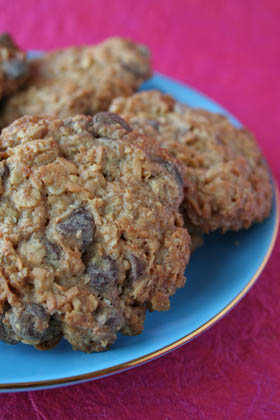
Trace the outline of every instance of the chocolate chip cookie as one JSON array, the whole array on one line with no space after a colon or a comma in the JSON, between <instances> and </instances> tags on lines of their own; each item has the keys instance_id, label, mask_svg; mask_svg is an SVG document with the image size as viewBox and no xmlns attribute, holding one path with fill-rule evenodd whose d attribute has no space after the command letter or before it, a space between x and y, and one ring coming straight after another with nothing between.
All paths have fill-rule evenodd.
<instances>
[{"instance_id":1,"label":"chocolate chip cookie","mask_svg":"<svg viewBox=\"0 0 280 420\"><path fill-rule=\"evenodd\" d=\"M13 93L18 90L20 86L22 86L29 76L29 65L26 58L26 54L18 48L9 34L5 33L0 35L0 99Z\"/></svg>"},{"instance_id":2,"label":"chocolate chip cookie","mask_svg":"<svg viewBox=\"0 0 280 420\"><path fill-rule=\"evenodd\" d=\"M4 129L0 138L0 193L0 339L11 344L22 342L43 349L53 347L63 335L75 349L87 352L106 350L115 340L117 332L129 335L137 334L142 331L146 310L169 310L169 296L185 283L184 272L190 251L190 239L178 210L183 198L183 178L179 164L155 142L136 132L120 116L102 111L93 117L77 116L66 120L25 116Z\"/></svg>"},{"instance_id":3,"label":"chocolate chip cookie","mask_svg":"<svg viewBox=\"0 0 280 420\"><path fill-rule=\"evenodd\" d=\"M107 110L111 100L117 96L129 96L140 86L143 81L151 76L150 55L146 47L121 38L112 38L96 46L74 47L47 53L40 58L31 62L32 75L26 88L7 100L0 116L0 128L6 126L18 118L25 115L54 116L63 118L80 114L92 115L99 111Z\"/></svg>"},{"instance_id":4,"label":"chocolate chip cookie","mask_svg":"<svg viewBox=\"0 0 280 420\"><path fill-rule=\"evenodd\" d=\"M250 227L252 223L263 221L270 213L272 202L272 188L267 167L260 151L252 134L245 129L234 127L225 116L211 113L204 110L194 109L176 102L171 96L165 95L158 91L145 91L134 95L129 98L116 98L111 105L110 110L121 115L135 128L149 136L157 139L159 143L183 163L185 176L189 183L184 192L183 212L190 232L207 232L220 229L224 232L228 230L237 230Z\"/></svg>"}]
</instances>

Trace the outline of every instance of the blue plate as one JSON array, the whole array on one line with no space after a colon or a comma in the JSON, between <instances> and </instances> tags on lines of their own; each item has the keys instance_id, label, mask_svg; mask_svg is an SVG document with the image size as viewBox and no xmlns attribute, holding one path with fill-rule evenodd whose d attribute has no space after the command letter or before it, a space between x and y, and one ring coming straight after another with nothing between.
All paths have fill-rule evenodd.
<instances>
[{"instance_id":1,"label":"blue plate","mask_svg":"<svg viewBox=\"0 0 280 420\"><path fill-rule=\"evenodd\" d=\"M130 368L160 356L191 340L212 325L232 308L245 294L256 280L264 266L272 250L277 232L279 216L278 193L274 186L274 201L271 216L265 222L246 231L221 235L215 233L206 237L204 246L193 254L186 273L188 278L186 287L177 291L176 295L171 300L171 308L169 312L149 313L145 322L145 329L141 335L134 337L121 336L109 351L90 355L73 351L67 342L63 341L53 350L42 352L23 344L12 346L0 342L0 388L3 392L19 390L49 388L98 378ZM225 114L237 125L241 124L218 104L196 91L164 76L157 74L142 86L142 90L157 89L171 94L179 100L193 106Z\"/></svg>"}]
</instances>

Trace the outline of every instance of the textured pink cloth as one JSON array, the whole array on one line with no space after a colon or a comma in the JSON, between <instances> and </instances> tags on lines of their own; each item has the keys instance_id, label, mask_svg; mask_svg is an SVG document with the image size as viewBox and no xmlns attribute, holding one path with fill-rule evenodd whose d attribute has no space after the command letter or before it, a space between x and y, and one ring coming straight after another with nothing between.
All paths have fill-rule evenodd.
<instances>
[{"instance_id":1,"label":"textured pink cloth","mask_svg":"<svg viewBox=\"0 0 280 420\"><path fill-rule=\"evenodd\" d=\"M255 133L277 179L280 180L280 145L279 141L280 123L280 0L114 0L93 1L87 0L14 1L0 0L0 31L9 30L23 48L30 49L48 49L73 44L94 43L113 35L127 36L147 44L153 52L155 69L191 85L204 92L227 108ZM273 255L256 285L236 308L213 328L197 339L168 355L141 367L90 383L52 390L0 395L0 420L114 419L204 419L211 420L280 419L280 284L279 280L280 262L280 240L278 239Z\"/></svg>"}]
</instances>

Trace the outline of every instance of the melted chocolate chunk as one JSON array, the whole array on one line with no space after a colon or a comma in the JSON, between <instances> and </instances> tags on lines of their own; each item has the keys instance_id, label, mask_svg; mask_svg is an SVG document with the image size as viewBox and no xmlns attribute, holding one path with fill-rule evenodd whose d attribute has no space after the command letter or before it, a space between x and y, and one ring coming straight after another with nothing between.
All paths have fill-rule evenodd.
<instances>
[{"instance_id":1,"label":"melted chocolate chunk","mask_svg":"<svg viewBox=\"0 0 280 420\"><path fill-rule=\"evenodd\" d=\"M39 309L40 305L34 304L27 304L25 309L22 311L17 313L14 311L10 310L8 314L8 318L15 335L23 339L30 340L40 340L44 335L48 327L48 323L49 315L43 315L43 309ZM44 322L46 328L42 328L41 322ZM46 316L44 320L42 320L41 316Z\"/></svg>"},{"instance_id":2,"label":"melted chocolate chunk","mask_svg":"<svg viewBox=\"0 0 280 420\"><path fill-rule=\"evenodd\" d=\"M58 316L52 316L49 321L49 326L45 331L43 336L39 343L36 347L43 350L51 348L56 345L59 341L62 335L61 326L61 321L56 317Z\"/></svg>"},{"instance_id":3,"label":"melted chocolate chunk","mask_svg":"<svg viewBox=\"0 0 280 420\"><path fill-rule=\"evenodd\" d=\"M35 303L31 303L26 305L26 310L34 316L42 320L47 320L49 317L48 313L42 305Z\"/></svg>"},{"instance_id":4,"label":"melted chocolate chunk","mask_svg":"<svg viewBox=\"0 0 280 420\"><path fill-rule=\"evenodd\" d=\"M126 121L116 114L108 112L100 112L96 114L95 114L93 118L93 123L95 124L99 123L107 125L108 124L118 124L128 132L132 131L132 129Z\"/></svg>"},{"instance_id":5,"label":"melted chocolate chunk","mask_svg":"<svg viewBox=\"0 0 280 420\"><path fill-rule=\"evenodd\" d=\"M118 269L116 261L111 258L112 257L106 256L108 257L104 257L100 265L94 264L90 264L87 269L86 273L89 275L90 279L89 283L89 287L99 292L102 292L110 288L114 287L117 281L118 277Z\"/></svg>"},{"instance_id":6,"label":"melted chocolate chunk","mask_svg":"<svg viewBox=\"0 0 280 420\"><path fill-rule=\"evenodd\" d=\"M128 257L127 257L130 264L130 269L128 273L128 279L132 282L136 281L138 279L144 274L145 270L145 264L139 258L132 254L129 254Z\"/></svg>"},{"instance_id":7,"label":"melted chocolate chunk","mask_svg":"<svg viewBox=\"0 0 280 420\"><path fill-rule=\"evenodd\" d=\"M184 185L184 180L180 170L176 165L176 164L170 161L165 160L159 157L157 157L153 159L153 161L161 165L168 170L168 172L172 174L175 178L180 188L183 189Z\"/></svg>"},{"instance_id":8,"label":"melted chocolate chunk","mask_svg":"<svg viewBox=\"0 0 280 420\"><path fill-rule=\"evenodd\" d=\"M124 320L123 316L120 311L119 311L115 308L111 306L103 306L98 312L96 316L96 319L99 325L104 326L102 327L107 327L115 331L117 331L122 328L123 324L124 324Z\"/></svg>"},{"instance_id":9,"label":"melted chocolate chunk","mask_svg":"<svg viewBox=\"0 0 280 420\"><path fill-rule=\"evenodd\" d=\"M83 253L89 245L93 242L93 238L95 233L95 224L92 215L84 208L79 208L73 211L66 219L57 224L56 229L59 233L66 237L74 237L77 241Z\"/></svg>"}]
</instances>

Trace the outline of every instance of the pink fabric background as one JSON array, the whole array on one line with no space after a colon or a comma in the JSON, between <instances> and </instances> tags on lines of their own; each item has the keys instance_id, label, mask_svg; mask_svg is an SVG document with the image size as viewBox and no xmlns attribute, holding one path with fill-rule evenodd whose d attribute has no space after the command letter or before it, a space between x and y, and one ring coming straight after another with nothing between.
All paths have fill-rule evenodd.
<instances>
[{"instance_id":1,"label":"pink fabric background","mask_svg":"<svg viewBox=\"0 0 280 420\"><path fill-rule=\"evenodd\" d=\"M212 97L227 108L255 133L276 177L280 182L280 138L280 0L140 0L80 0L31 0L14 1L0 0L0 31L9 30L23 48L30 49L47 49L74 44L98 42L112 35L127 36L147 44L153 52L155 69L191 85ZM279 280L280 262L280 240L278 239L273 255L256 285L236 308L213 328L197 339L168 355L141 367L94 382L61 389L0 395L0 420L113 419L204 419L211 420L280 419L280 284Z\"/></svg>"}]
</instances>

